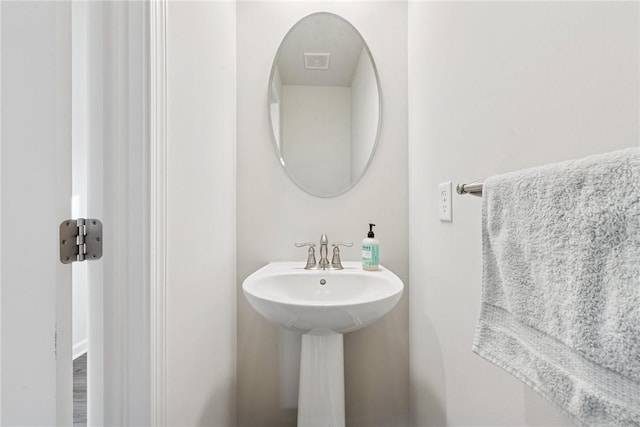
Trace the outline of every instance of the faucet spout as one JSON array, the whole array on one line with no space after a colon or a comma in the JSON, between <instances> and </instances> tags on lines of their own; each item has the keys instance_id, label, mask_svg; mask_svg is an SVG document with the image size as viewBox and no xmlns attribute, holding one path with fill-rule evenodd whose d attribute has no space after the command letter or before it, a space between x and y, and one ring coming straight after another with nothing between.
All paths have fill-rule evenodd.
<instances>
[{"instance_id":1,"label":"faucet spout","mask_svg":"<svg viewBox=\"0 0 640 427\"><path fill-rule=\"evenodd\" d=\"M318 263L318 268L324 270L330 267L330 263L328 259L328 238L326 234L322 234L320 241L320 260Z\"/></svg>"}]
</instances>

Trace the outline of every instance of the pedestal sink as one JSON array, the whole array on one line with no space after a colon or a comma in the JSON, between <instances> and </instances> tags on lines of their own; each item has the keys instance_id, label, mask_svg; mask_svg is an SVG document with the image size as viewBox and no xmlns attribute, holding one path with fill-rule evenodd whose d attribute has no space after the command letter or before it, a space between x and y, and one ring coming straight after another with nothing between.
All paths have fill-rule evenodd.
<instances>
[{"instance_id":1,"label":"pedestal sink","mask_svg":"<svg viewBox=\"0 0 640 427\"><path fill-rule=\"evenodd\" d=\"M303 262L273 262L252 273L242 284L245 296L254 309L263 316L285 328L302 332L302 340L298 413L298 427L345 427L344 394L343 334L363 327L382 317L399 301L404 289L402 281L393 273L381 265L379 271L363 271L359 262L343 262L344 270L305 270Z\"/></svg>"}]
</instances>

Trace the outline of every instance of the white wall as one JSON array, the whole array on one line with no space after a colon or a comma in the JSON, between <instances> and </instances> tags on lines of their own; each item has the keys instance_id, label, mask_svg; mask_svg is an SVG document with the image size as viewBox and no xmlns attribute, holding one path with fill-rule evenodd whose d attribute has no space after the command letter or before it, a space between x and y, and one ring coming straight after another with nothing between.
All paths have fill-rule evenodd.
<instances>
[{"instance_id":1,"label":"white wall","mask_svg":"<svg viewBox=\"0 0 640 427\"><path fill-rule=\"evenodd\" d=\"M168 147L167 184L168 188L167 277L167 424L171 426L208 426L223 427L235 425L236 303L235 191L236 67L235 63L236 5L231 2L169 2L167 35L168 49Z\"/></svg>"},{"instance_id":2,"label":"white wall","mask_svg":"<svg viewBox=\"0 0 640 427\"><path fill-rule=\"evenodd\" d=\"M282 85L281 97L282 113L282 137L280 149L289 172L303 188L313 189L315 194L334 194L350 186L351 98L350 87L321 86Z\"/></svg>"},{"instance_id":3,"label":"white wall","mask_svg":"<svg viewBox=\"0 0 640 427\"><path fill-rule=\"evenodd\" d=\"M298 260L304 265L307 251L293 247L295 241L319 241L321 233L326 233L331 241L343 240L355 242L355 247L343 249L343 260L360 259L360 243L368 230L368 222L377 223L376 236L381 240L381 263L395 272L408 284L407 90L406 83L406 40L407 4L402 2L238 2L237 7L237 70L238 172L237 176L238 312L238 426L275 427L296 426L296 409L284 409L280 397L279 335L277 327L262 318L249 306L241 292L241 283L251 273L272 260ZM279 163L271 141L267 97L268 81L273 60L279 45L289 28L305 15L318 11L335 12L351 22L366 40L377 62L385 101L381 134L375 157L363 179L347 193L335 198L317 198L304 193L289 178ZM408 415L408 299L406 293L397 307L379 322L345 336L346 415L348 426L404 426ZM300 351L282 343L281 351Z\"/></svg>"},{"instance_id":4,"label":"white wall","mask_svg":"<svg viewBox=\"0 0 640 427\"><path fill-rule=\"evenodd\" d=\"M411 335L411 410L414 426L471 425L534 426L573 425L562 414L522 383L470 352L480 304L481 281L480 198L453 195L453 223L439 223L436 208L437 183L445 181L466 182L503 172L638 145L639 133L639 3L589 2L413 2L409 4L409 125L411 294L410 313Z\"/></svg>"},{"instance_id":5,"label":"white wall","mask_svg":"<svg viewBox=\"0 0 640 427\"><path fill-rule=\"evenodd\" d=\"M378 129L377 125L379 117L379 96L376 78L367 50L363 48L353 77L351 89L351 114L352 128L350 161L351 183L358 179L369 159L375 140Z\"/></svg>"}]
</instances>

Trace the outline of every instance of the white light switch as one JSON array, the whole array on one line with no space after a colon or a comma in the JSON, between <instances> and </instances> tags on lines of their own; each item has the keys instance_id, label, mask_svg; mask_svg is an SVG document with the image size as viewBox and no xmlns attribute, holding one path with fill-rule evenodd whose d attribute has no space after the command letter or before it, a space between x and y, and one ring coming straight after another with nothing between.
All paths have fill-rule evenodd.
<instances>
[{"instance_id":1,"label":"white light switch","mask_svg":"<svg viewBox=\"0 0 640 427\"><path fill-rule=\"evenodd\" d=\"M447 222L452 222L452 203L451 199L452 189L452 183L453 182L450 181L439 184L438 201L438 205L439 215L440 221Z\"/></svg>"}]
</instances>

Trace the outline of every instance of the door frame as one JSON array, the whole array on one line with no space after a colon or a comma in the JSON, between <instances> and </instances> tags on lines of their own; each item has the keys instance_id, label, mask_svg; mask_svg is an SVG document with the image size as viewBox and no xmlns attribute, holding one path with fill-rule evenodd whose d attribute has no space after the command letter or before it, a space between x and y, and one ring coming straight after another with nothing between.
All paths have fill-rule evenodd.
<instances>
[{"instance_id":1,"label":"door frame","mask_svg":"<svg viewBox=\"0 0 640 427\"><path fill-rule=\"evenodd\" d=\"M150 358L150 425L162 427L166 425L166 357L166 303L167 281L166 261L167 253L167 103L167 40L166 36L168 0L152 1L149 8L149 67L150 91L149 95L150 115L150 209L149 213L150 235L150 289L149 332Z\"/></svg>"},{"instance_id":2,"label":"door frame","mask_svg":"<svg viewBox=\"0 0 640 427\"><path fill-rule=\"evenodd\" d=\"M96 343L96 351L100 356L91 368L91 326L90 324L88 425L143 425L166 426L166 412L166 171L166 40L167 0L149 2L89 2L101 9L104 18L101 32L106 50L96 65L102 73L103 85L100 102L105 106L103 151L99 153L104 159L104 171L97 171L104 181L105 254L102 269L98 274L105 279L100 289L103 306L94 317L93 324L104 341ZM91 386L95 386L93 402Z\"/></svg>"},{"instance_id":3,"label":"door frame","mask_svg":"<svg viewBox=\"0 0 640 427\"><path fill-rule=\"evenodd\" d=\"M104 344L103 378L99 378L104 406L95 405L95 417L89 412L89 425L139 425L166 426L166 372L167 212L167 53L166 33L168 0L158 0L151 2L104 2L103 7L107 8L104 37L115 40L103 64L104 76L113 75L111 80L105 79L105 91L116 95L105 99L107 107L113 114L112 128L120 144L104 143L105 169L111 167L114 175L120 165L127 165L128 180L121 180L112 185L105 182L105 191L121 195L117 208L105 209L105 215L119 225L114 232L120 258L110 267L105 263L104 268L106 281L110 270L127 265L128 274L118 276L104 287L104 332L120 334L121 338ZM139 242L131 247L126 243ZM125 65L113 67L114 63ZM141 89L132 93L133 88Z\"/></svg>"}]
</instances>

